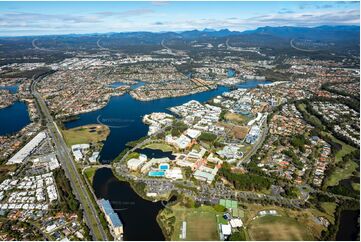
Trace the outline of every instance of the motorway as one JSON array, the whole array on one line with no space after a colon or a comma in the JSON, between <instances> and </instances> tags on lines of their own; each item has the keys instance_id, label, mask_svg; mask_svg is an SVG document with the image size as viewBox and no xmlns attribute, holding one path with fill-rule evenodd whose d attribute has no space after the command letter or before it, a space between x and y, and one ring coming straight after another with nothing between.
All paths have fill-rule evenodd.
<instances>
[{"instance_id":1,"label":"motorway","mask_svg":"<svg viewBox=\"0 0 361 242\"><path fill-rule=\"evenodd\" d=\"M54 143L57 156L64 170L66 175L70 181L73 191L76 197L80 203L82 208L83 208L85 220L89 228L94 240L108 240L107 236L100 221L97 210L89 194L86 189L86 185L83 179L81 178L69 149L66 145L60 131L57 126L53 119L45 102L41 96L36 90L36 85L40 78L36 78L38 79L34 79L31 85L31 92L37 101L39 112L43 117L46 123L47 128L49 132L50 136Z\"/></svg>"}]
</instances>

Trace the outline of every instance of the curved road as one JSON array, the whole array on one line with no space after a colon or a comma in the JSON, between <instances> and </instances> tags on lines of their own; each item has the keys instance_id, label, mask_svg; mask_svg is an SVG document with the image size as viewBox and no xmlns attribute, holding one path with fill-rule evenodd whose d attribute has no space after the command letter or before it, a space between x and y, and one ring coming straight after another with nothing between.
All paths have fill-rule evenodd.
<instances>
[{"instance_id":1,"label":"curved road","mask_svg":"<svg viewBox=\"0 0 361 242\"><path fill-rule=\"evenodd\" d=\"M318 50L310 50L304 49L297 47L293 44L294 39L291 39L290 44L291 47L297 50L307 52L315 52Z\"/></svg>"}]
</instances>

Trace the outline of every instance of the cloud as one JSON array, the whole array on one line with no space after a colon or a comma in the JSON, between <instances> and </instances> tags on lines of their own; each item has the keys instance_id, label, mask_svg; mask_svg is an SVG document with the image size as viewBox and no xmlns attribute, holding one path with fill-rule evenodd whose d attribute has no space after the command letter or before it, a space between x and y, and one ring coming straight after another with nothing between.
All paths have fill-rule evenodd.
<instances>
[{"instance_id":1,"label":"cloud","mask_svg":"<svg viewBox=\"0 0 361 242\"><path fill-rule=\"evenodd\" d=\"M167 5L170 3L167 1L151 1L151 4L157 6L162 6Z\"/></svg>"},{"instance_id":2,"label":"cloud","mask_svg":"<svg viewBox=\"0 0 361 242\"><path fill-rule=\"evenodd\" d=\"M88 16L57 14L55 15L47 14L29 13L21 12L0 12L0 20L10 22L49 22L54 21L63 22L68 23L66 22L77 23L91 23L100 22L100 19L97 18L93 16L87 15ZM0 26L2 23L4 22L0 22Z\"/></svg>"},{"instance_id":3,"label":"cloud","mask_svg":"<svg viewBox=\"0 0 361 242\"><path fill-rule=\"evenodd\" d=\"M316 5L316 8L319 9L326 9L333 8L333 5L329 4L326 4L322 5Z\"/></svg>"},{"instance_id":4,"label":"cloud","mask_svg":"<svg viewBox=\"0 0 361 242\"><path fill-rule=\"evenodd\" d=\"M172 16L166 13L159 13L147 8L142 8L123 11L114 11L94 12L90 14L54 14L30 13L11 11L0 11L0 31L1 35L7 34L16 35L27 33L42 33L46 34L55 33L81 33L104 32L154 31L177 31L208 28L219 29L227 28L233 30L240 30L253 29L263 26L297 26L312 27L322 25L360 25L360 17L359 8L355 7L351 9L330 9L327 7L315 9L315 8L295 12L287 8L281 8L278 12L266 14L250 15L254 17L237 16L209 17L200 16L184 13ZM142 14L143 18L133 18Z\"/></svg>"},{"instance_id":5,"label":"cloud","mask_svg":"<svg viewBox=\"0 0 361 242\"><path fill-rule=\"evenodd\" d=\"M294 11L286 8L283 8L279 10L278 13L281 14L285 14L294 13Z\"/></svg>"},{"instance_id":6,"label":"cloud","mask_svg":"<svg viewBox=\"0 0 361 242\"><path fill-rule=\"evenodd\" d=\"M360 23L360 15L359 10L343 10L341 11L316 11L300 13L286 14L272 14L261 16L255 17L248 19L252 24L263 25L273 25L280 26L285 25L298 26L302 26L309 27L321 25L348 25L352 24L359 25Z\"/></svg>"},{"instance_id":7,"label":"cloud","mask_svg":"<svg viewBox=\"0 0 361 242\"><path fill-rule=\"evenodd\" d=\"M164 23L159 21L152 23L155 25L164 25Z\"/></svg>"},{"instance_id":8,"label":"cloud","mask_svg":"<svg viewBox=\"0 0 361 242\"><path fill-rule=\"evenodd\" d=\"M336 2L334 3L336 4L359 4L359 1L338 1Z\"/></svg>"},{"instance_id":9,"label":"cloud","mask_svg":"<svg viewBox=\"0 0 361 242\"><path fill-rule=\"evenodd\" d=\"M113 16L124 17L131 17L135 16L144 15L152 13L154 13L154 10L148 9L132 9L134 10L130 10L119 12L108 11L102 12L96 12L95 15L99 15L105 17Z\"/></svg>"}]
</instances>

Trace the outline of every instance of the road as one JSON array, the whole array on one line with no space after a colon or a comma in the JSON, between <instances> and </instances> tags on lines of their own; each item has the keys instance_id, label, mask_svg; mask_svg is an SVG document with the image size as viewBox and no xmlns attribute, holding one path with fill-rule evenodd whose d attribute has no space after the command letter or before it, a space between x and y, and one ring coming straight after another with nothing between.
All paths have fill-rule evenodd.
<instances>
[{"instance_id":1,"label":"road","mask_svg":"<svg viewBox=\"0 0 361 242\"><path fill-rule=\"evenodd\" d=\"M44 48L38 47L36 44L37 39L33 39L32 41L32 45L34 49L44 51L56 51L54 50Z\"/></svg>"},{"instance_id":2,"label":"road","mask_svg":"<svg viewBox=\"0 0 361 242\"><path fill-rule=\"evenodd\" d=\"M240 161L238 162L237 166L239 166L243 163L247 163L249 160L257 151L261 146L263 143L267 135L268 131L268 129L267 120L265 120L263 125L262 130L261 136L252 147L252 149L244 155Z\"/></svg>"},{"instance_id":3,"label":"road","mask_svg":"<svg viewBox=\"0 0 361 242\"><path fill-rule=\"evenodd\" d=\"M97 43L97 47L101 50L109 50L109 49L102 46L101 47L100 40L102 39L98 39L96 45Z\"/></svg>"},{"instance_id":4,"label":"road","mask_svg":"<svg viewBox=\"0 0 361 242\"><path fill-rule=\"evenodd\" d=\"M293 38L290 42L290 46L295 49L300 51L309 52L314 52L318 50L310 50L304 49L297 47L293 44L294 39Z\"/></svg>"},{"instance_id":5,"label":"road","mask_svg":"<svg viewBox=\"0 0 361 242\"><path fill-rule=\"evenodd\" d=\"M36 85L40 78L36 78L38 79L34 79L31 85L31 92L37 101L37 106L39 110L42 115L47 127L49 134L53 141L55 145L55 149L59 160L64 170L66 175L70 181L73 191L75 194L83 209L84 213L84 217L87 224L94 239L95 240L108 240L106 233L103 228L99 218L97 210L89 194L86 189L86 185L80 175L78 171L72 156L70 153L70 150L66 145L60 131L57 126L53 119L45 102L41 96L36 89Z\"/></svg>"}]
</instances>

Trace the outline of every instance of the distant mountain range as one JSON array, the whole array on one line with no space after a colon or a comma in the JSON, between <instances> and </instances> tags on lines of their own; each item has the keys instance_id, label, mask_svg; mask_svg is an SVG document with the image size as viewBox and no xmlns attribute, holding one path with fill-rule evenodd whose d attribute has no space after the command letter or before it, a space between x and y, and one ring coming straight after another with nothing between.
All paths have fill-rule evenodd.
<instances>
[{"instance_id":1,"label":"distant mountain range","mask_svg":"<svg viewBox=\"0 0 361 242\"><path fill-rule=\"evenodd\" d=\"M212 46L221 46L206 50L218 56L225 48L236 47L246 48L253 47L263 48L263 52L274 55L276 54L283 55L291 54L304 55L315 55L315 53L306 51L321 51L318 54L326 56L334 56L336 53L345 57L346 55L355 56L359 56L360 40L360 26L321 26L309 28L307 27L291 27L287 26L279 27L271 27L267 26L258 28L254 30L240 31L232 31L228 29L216 30L212 29L194 30L178 32L148 32L144 31L134 32L120 32L81 34L11 37L0 37L0 51L1 55L13 56L17 55L22 56L26 54L31 55L32 52L40 53L50 59L55 55L50 51L45 51L39 52L39 50L55 50L65 54L66 51L89 50L120 50L129 54L149 53L166 48L170 48L187 51L201 53L208 44ZM194 45L197 41L198 45Z\"/></svg>"},{"instance_id":2,"label":"distant mountain range","mask_svg":"<svg viewBox=\"0 0 361 242\"><path fill-rule=\"evenodd\" d=\"M116 32L102 33L80 34L49 35L48 36L76 37L87 36L112 37L140 38L144 37L147 38L151 37L156 38L175 38L196 39L204 37L220 37L237 36L254 34L261 35L269 35L281 38L286 38L290 39L295 38L301 38L316 39L323 40L325 36L328 39L339 39L350 38L352 39L359 38L360 32L360 26L350 25L352 26L332 26L324 25L326 26L310 27L294 27L290 26L274 27L267 26L258 28L254 30L238 31L231 31L228 29L215 30L206 28L203 30L194 30L178 32L150 32L146 31L130 32ZM25 37L47 37L45 36L22 36ZM11 38L18 38L16 37L8 37Z\"/></svg>"}]
</instances>

